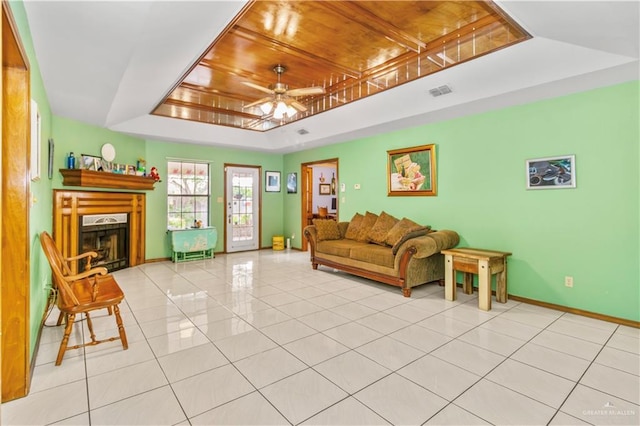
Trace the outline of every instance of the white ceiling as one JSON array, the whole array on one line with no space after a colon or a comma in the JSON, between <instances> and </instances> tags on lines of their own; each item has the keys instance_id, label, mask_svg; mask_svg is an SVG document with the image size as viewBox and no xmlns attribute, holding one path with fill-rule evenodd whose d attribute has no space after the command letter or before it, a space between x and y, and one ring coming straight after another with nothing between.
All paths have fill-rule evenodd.
<instances>
[{"instance_id":1,"label":"white ceiling","mask_svg":"<svg viewBox=\"0 0 640 426\"><path fill-rule=\"evenodd\" d=\"M262 151L286 153L384 132L638 79L640 48L640 1L500 1L496 2L534 37L530 40L381 93L264 133L155 116L149 114L243 6L243 1L26 1L25 6L38 62L53 114L147 139L175 141ZM427 91L447 83L453 90L453 94L432 98ZM297 134L302 127L310 132L305 135Z\"/></svg>"}]
</instances>

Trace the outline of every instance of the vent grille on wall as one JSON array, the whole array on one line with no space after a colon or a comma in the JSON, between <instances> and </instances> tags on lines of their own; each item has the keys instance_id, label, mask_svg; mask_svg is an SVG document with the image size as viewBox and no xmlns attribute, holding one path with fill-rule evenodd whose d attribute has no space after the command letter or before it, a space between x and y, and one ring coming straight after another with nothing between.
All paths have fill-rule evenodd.
<instances>
[{"instance_id":1,"label":"vent grille on wall","mask_svg":"<svg viewBox=\"0 0 640 426\"><path fill-rule=\"evenodd\" d=\"M309 133L309 131L303 128L302 128L297 131L297 133L300 135L305 135Z\"/></svg>"},{"instance_id":2,"label":"vent grille on wall","mask_svg":"<svg viewBox=\"0 0 640 426\"><path fill-rule=\"evenodd\" d=\"M448 94L452 92L451 88L447 85L445 85L429 90L429 92L433 97L437 97L443 95Z\"/></svg>"}]
</instances>

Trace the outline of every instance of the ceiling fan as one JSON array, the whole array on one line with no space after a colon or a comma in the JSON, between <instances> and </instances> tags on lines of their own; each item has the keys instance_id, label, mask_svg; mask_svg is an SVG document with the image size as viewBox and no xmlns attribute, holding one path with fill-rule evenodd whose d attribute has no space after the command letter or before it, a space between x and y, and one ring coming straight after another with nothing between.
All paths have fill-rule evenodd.
<instances>
[{"instance_id":1,"label":"ceiling fan","mask_svg":"<svg viewBox=\"0 0 640 426\"><path fill-rule=\"evenodd\" d=\"M243 84L271 95L244 106L243 108L249 108L258 105L264 114L269 114L274 107L273 117L281 120L284 116L291 117L299 111L303 112L308 109L292 97L325 94L324 87L312 87L293 89L288 89L288 85L281 82L281 76L286 70L285 66L278 64L273 67L273 71L277 74L277 82L267 88L250 82L243 82Z\"/></svg>"}]
</instances>

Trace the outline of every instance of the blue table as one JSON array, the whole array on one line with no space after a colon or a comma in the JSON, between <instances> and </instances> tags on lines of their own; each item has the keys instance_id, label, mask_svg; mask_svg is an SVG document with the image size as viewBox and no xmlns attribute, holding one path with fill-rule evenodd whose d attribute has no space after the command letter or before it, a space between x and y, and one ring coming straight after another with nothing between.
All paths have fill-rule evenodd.
<instances>
[{"instance_id":1,"label":"blue table","mask_svg":"<svg viewBox=\"0 0 640 426\"><path fill-rule=\"evenodd\" d=\"M214 251L217 241L217 231L215 227L209 227L205 228L194 228L168 231L170 236L172 255L172 262L180 262L194 260L210 259L214 257Z\"/></svg>"}]
</instances>

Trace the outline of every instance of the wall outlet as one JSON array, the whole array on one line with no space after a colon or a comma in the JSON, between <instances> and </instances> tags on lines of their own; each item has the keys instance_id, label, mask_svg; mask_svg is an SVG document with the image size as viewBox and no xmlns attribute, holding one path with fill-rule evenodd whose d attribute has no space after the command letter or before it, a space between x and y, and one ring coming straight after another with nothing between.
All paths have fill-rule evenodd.
<instances>
[{"instance_id":1,"label":"wall outlet","mask_svg":"<svg viewBox=\"0 0 640 426\"><path fill-rule=\"evenodd\" d=\"M568 287L572 288L574 283L573 277L571 276L565 276L565 280L564 280L566 288L567 287Z\"/></svg>"},{"instance_id":2,"label":"wall outlet","mask_svg":"<svg viewBox=\"0 0 640 426\"><path fill-rule=\"evenodd\" d=\"M291 236L291 240L295 239L295 234L294 232Z\"/></svg>"}]
</instances>

